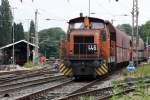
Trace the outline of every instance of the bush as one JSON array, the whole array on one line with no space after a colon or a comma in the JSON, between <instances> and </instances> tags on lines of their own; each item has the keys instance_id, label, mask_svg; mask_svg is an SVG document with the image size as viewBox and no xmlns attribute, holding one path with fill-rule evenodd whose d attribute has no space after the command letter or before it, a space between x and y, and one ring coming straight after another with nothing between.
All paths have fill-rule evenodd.
<instances>
[{"instance_id":1,"label":"bush","mask_svg":"<svg viewBox=\"0 0 150 100\"><path fill-rule=\"evenodd\" d=\"M25 63L24 66L24 67L28 68L32 68L34 66L32 62L33 61L29 61Z\"/></svg>"}]
</instances>

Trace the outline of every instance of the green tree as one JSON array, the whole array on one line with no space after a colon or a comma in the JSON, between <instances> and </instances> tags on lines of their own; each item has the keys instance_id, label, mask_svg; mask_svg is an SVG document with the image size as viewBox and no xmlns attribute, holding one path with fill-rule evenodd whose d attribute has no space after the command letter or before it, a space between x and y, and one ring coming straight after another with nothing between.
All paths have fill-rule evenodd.
<instances>
[{"instance_id":1,"label":"green tree","mask_svg":"<svg viewBox=\"0 0 150 100\"><path fill-rule=\"evenodd\" d=\"M32 19L30 23L29 36L30 37L29 40L31 42L33 42L33 37L35 37L35 25L33 20Z\"/></svg>"},{"instance_id":2,"label":"green tree","mask_svg":"<svg viewBox=\"0 0 150 100\"><path fill-rule=\"evenodd\" d=\"M39 33L39 39L40 53L45 54L46 54L47 57L53 56L58 57L59 53L58 47L59 49L58 45L59 47L59 41L63 36L64 38L65 33L61 28L55 27L57 28L51 28L43 30L42 29Z\"/></svg>"},{"instance_id":3,"label":"green tree","mask_svg":"<svg viewBox=\"0 0 150 100\"><path fill-rule=\"evenodd\" d=\"M129 24L121 24L123 25L118 25L117 28L118 28L122 31L123 31L127 34L131 36L132 32L132 26Z\"/></svg>"},{"instance_id":4,"label":"green tree","mask_svg":"<svg viewBox=\"0 0 150 100\"><path fill-rule=\"evenodd\" d=\"M4 45L3 44L3 39L2 41L3 37L2 34L3 36L2 31L2 21L1 8L1 4L0 7L0 38L1 42L0 40L0 46Z\"/></svg>"},{"instance_id":5,"label":"green tree","mask_svg":"<svg viewBox=\"0 0 150 100\"><path fill-rule=\"evenodd\" d=\"M20 40L25 39L24 36L24 31L22 23L16 24L15 22L14 24L14 34L15 42Z\"/></svg>"},{"instance_id":6,"label":"green tree","mask_svg":"<svg viewBox=\"0 0 150 100\"><path fill-rule=\"evenodd\" d=\"M141 38L142 38L145 43L146 41L146 34L144 32L144 25L140 25L142 26L139 26L139 34Z\"/></svg>"},{"instance_id":7,"label":"green tree","mask_svg":"<svg viewBox=\"0 0 150 100\"><path fill-rule=\"evenodd\" d=\"M147 21L144 25L144 31L143 29L144 33L143 31L145 40L146 41L147 36L148 38L150 40L150 21ZM149 40L149 42L150 44L150 42Z\"/></svg>"},{"instance_id":8,"label":"green tree","mask_svg":"<svg viewBox=\"0 0 150 100\"><path fill-rule=\"evenodd\" d=\"M150 42L150 21L147 21L146 23L140 26L139 27L139 33L140 37L145 41L143 42L147 42L147 39L149 39L149 44Z\"/></svg>"},{"instance_id":9,"label":"green tree","mask_svg":"<svg viewBox=\"0 0 150 100\"><path fill-rule=\"evenodd\" d=\"M8 44L12 42L12 33L11 35L12 31L12 15L10 7L8 0L1 0L1 4L0 11L1 17L0 21L1 21L0 37L1 41L0 42L0 46L2 46Z\"/></svg>"}]
</instances>

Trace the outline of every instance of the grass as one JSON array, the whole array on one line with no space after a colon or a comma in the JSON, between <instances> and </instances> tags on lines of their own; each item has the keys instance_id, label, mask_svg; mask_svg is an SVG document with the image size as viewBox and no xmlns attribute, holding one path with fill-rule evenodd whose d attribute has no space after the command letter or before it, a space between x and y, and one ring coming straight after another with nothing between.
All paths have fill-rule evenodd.
<instances>
[{"instance_id":1,"label":"grass","mask_svg":"<svg viewBox=\"0 0 150 100\"><path fill-rule=\"evenodd\" d=\"M136 85L135 91L128 95L129 94L121 96L121 98L117 96L113 96L110 100L150 100L150 95L149 91L150 93L150 88L144 86L144 81L140 80L142 81L139 80L139 82L135 83L135 87ZM140 65L134 69L136 70L131 72L130 72L126 69L125 68L121 74L121 76L126 77L124 78L131 77L139 77L150 76L150 64L142 64L144 65ZM114 88L113 90L115 94L116 90L117 90L118 93L118 90L122 90L116 86L118 85L116 84L119 84L119 82L113 81L112 84Z\"/></svg>"},{"instance_id":2,"label":"grass","mask_svg":"<svg viewBox=\"0 0 150 100\"><path fill-rule=\"evenodd\" d=\"M34 66L32 62L33 61L29 61L25 63L24 66L26 68L33 68Z\"/></svg>"},{"instance_id":3,"label":"grass","mask_svg":"<svg viewBox=\"0 0 150 100\"><path fill-rule=\"evenodd\" d=\"M141 65L135 68L135 71L131 72L128 72L127 69L123 70L122 75L128 77L135 77L148 76L150 75L150 64L143 64L145 65Z\"/></svg>"},{"instance_id":4,"label":"grass","mask_svg":"<svg viewBox=\"0 0 150 100\"><path fill-rule=\"evenodd\" d=\"M128 95L122 95L121 97L119 96L114 96L108 100L150 100L150 88L144 86L144 81L141 81L136 83L135 84L136 87L134 93L133 91L130 95L126 94ZM150 64L143 64L145 65L141 65L135 68L135 71L132 72L128 72L127 68L126 70L125 68L121 74L121 76L128 77L136 77L149 76L150 74ZM113 80L115 81L112 81L113 91L114 94L119 92L123 90L122 88L117 86L119 83L120 85L119 81ZM95 99L91 96L86 96L88 97L81 96L79 100L93 100Z\"/></svg>"},{"instance_id":5,"label":"grass","mask_svg":"<svg viewBox=\"0 0 150 100\"><path fill-rule=\"evenodd\" d=\"M142 80L140 81L135 83L135 91L125 95L117 96L115 95L111 98L108 100L150 100L150 95L149 90L150 88L149 87L144 85L146 83ZM116 81L114 86L113 84L114 88L113 90L114 94L119 92L120 91L115 91L119 89L118 87L115 87L115 85L119 85L118 82L117 83Z\"/></svg>"},{"instance_id":6,"label":"grass","mask_svg":"<svg viewBox=\"0 0 150 100\"><path fill-rule=\"evenodd\" d=\"M81 96L79 100L93 100L95 99L91 96Z\"/></svg>"}]
</instances>

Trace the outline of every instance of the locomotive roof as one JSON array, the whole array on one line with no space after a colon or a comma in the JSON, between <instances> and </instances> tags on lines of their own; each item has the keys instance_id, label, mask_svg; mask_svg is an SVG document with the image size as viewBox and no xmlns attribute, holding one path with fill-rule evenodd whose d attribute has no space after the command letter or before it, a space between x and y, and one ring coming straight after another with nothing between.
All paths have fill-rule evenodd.
<instances>
[{"instance_id":1,"label":"locomotive roof","mask_svg":"<svg viewBox=\"0 0 150 100\"><path fill-rule=\"evenodd\" d=\"M85 17L79 17L69 20L69 23L82 22L83 21ZM97 21L104 22L106 22L104 20L97 18L92 17L88 17L90 21L97 22Z\"/></svg>"}]
</instances>

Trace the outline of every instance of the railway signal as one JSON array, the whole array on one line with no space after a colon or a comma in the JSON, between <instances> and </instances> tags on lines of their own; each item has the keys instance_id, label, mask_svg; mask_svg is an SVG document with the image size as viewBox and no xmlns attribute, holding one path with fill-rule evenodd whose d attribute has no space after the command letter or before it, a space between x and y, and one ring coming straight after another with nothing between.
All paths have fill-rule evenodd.
<instances>
[{"instance_id":1,"label":"railway signal","mask_svg":"<svg viewBox=\"0 0 150 100\"><path fill-rule=\"evenodd\" d=\"M131 72L135 70L134 63L131 61L130 60L128 67L127 65L127 69L130 73Z\"/></svg>"}]
</instances>

